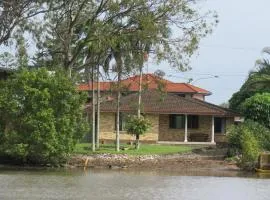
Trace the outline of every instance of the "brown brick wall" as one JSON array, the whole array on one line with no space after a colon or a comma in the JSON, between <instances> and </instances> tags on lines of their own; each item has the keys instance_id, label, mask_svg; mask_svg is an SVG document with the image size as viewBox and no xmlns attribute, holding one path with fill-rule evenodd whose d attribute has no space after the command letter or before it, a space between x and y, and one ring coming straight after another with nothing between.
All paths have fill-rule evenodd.
<instances>
[{"instance_id":1,"label":"brown brick wall","mask_svg":"<svg viewBox=\"0 0 270 200\"><path fill-rule=\"evenodd\" d=\"M159 130L159 141L176 141L183 142L184 140L184 134L185 130L183 129L170 129L169 126L169 115L160 115L159 120L160 125ZM210 116L199 116L199 128L197 129L188 129L188 137L190 133L201 133L208 134L209 136L209 142L211 141L212 123L212 117ZM226 142L227 140L226 134L215 134L215 142ZM233 124L234 119L232 118L227 118L226 121L226 127L228 127L232 124Z\"/></svg>"},{"instance_id":2,"label":"brown brick wall","mask_svg":"<svg viewBox=\"0 0 270 200\"><path fill-rule=\"evenodd\" d=\"M225 134L215 134L215 141L218 142L223 143L228 142L227 133ZM228 118L226 118L226 130L232 125L234 124L234 118L232 117Z\"/></svg>"},{"instance_id":3,"label":"brown brick wall","mask_svg":"<svg viewBox=\"0 0 270 200\"><path fill-rule=\"evenodd\" d=\"M100 140L109 141L113 141L115 138L115 113L101 113L100 118ZM156 142L158 139L159 124L158 126L159 118L159 116L157 115L147 115L144 117L149 120L152 126L150 130L147 133L140 137L140 140ZM121 131L120 136L120 140L127 141L131 141L135 140L135 137L126 133L125 131Z\"/></svg>"},{"instance_id":4,"label":"brown brick wall","mask_svg":"<svg viewBox=\"0 0 270 200\"><path fill-rule=\"evenodd\" d=\"M184 140L184 134L185 130L183 129L170 129L169 126L169 115L160 115L159 122L160 120L159 135L159 140L162 141L176 141L183 142ZM209 134L209 139L211 136L211 116L199 116L199 128L197 129L188 129L188 135L191 133L205 133Z\"/></svg>"},{"instance_id":5,"label":"brown brick wall","mask_svg":"<svg viewBox=\"0 0 270 200\"><path fill-rule=\"evenodd\" d=\"M169 115L152 115L149 114L145 116L151 122L152 126L151 129L144 135L140 137L141 141L151 142L162 141L177 141L184 142L184 129L169 129ZM101 113L100 117L100 140L111 141L115 140L115 113ZM211 130L212 116L199 116L199 129L188 129L188 135L191 133L205 133L209 135L209 143L211 140ZM126 134L124 130L120 134L120 140L125 141L134 141L134 136ZM225 134L215 134L215 142L226 142L227 138ZM226 128L233 124L234 120L233 118L226 118Z\"/></svg>"}]
</instances>

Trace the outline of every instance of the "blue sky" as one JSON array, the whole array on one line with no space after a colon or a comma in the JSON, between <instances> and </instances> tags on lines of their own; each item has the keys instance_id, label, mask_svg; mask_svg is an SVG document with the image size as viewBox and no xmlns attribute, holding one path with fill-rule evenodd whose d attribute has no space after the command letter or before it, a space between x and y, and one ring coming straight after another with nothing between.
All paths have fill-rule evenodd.
<instances>
[{"instance_id":1,"label":"blue sky","mask_svg":"<svg viewBox=\"0 0 270 200\"><path fill-rule=\"evenodd\" d=\"M207 0L202 4L204 9L214 10L218 13L220 22L214 30L213 34L204 39L201 44L198 53L200 54L193 57L191 64L192 70L188 72L177 72L169 67L165 62L157 67L159 68L165 71L168 79L179 82L186 82L188 78L192 78L195 80L193 84L206 89L213 93L211 96L207 97L207 101L220 104L229 100L232 94L238 90L246 79L249 71L254 69L255 63L256 60L263 57L261 50L265 47L270 45L270 34L269 17L270 0ZM150 64L148 66L149 72L153 72L157 69L156 65ZM218 78L214 78L214 76L218 76Z\"/></svg>"}]
</instances>

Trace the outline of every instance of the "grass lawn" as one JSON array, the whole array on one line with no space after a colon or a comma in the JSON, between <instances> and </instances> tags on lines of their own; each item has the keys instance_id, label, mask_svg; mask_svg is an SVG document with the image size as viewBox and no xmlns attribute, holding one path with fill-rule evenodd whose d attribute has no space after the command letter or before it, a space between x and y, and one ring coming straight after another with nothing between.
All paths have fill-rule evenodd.
<instances>
[{"instance_id":1,"label":"grass lawn","mask_svg":"<svg viewBox=\"0 0 270 200\"><path fill-rule=\"evenodd\" d=\"M167 154L182 153L191 152L194 147L181 145L181 146L172 145L168 145L148 144L140 144L140 149L138 150L134 149L134 146L130 145L120 145L121 150L118 152L115 151L115 145L111 144L105 144L100 146L100 148L96 150L95 154L104 153L118 154L139 155L146 155L157 154L155 155ZM87 143L81 143L76 145L74 153L77 154L94 154L91 150L91 144ZM124 147L127 150L123 150Z\"/></svg>"}]
</instances>

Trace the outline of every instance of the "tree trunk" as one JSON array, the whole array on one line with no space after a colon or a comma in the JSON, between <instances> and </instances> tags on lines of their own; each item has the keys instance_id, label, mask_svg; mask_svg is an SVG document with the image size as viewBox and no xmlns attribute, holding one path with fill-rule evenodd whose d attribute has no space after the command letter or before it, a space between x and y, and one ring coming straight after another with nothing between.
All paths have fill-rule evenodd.
<instances>
[{"instance_id":1,"label":"tree trunk","mask_svg":"<svg viewBox=\"0 0 270 200\"><path fill-rule=\"evenodd\" d=\"M138 150L140 146L139 138L140 136L138 133L136 136L136 142L135 146L136 150Z\"/></svg>"},{"instance_id":2,"label":"tree trunk","mask_svg":"<svg viewBox=\"0 0 270 200\"><path fill-rule=\"evenodd\" d=\"M97 120L96 118L97 122L97 124L96 131L97 129L96 138L96 147L99 148L99 144L100 130L100 85L99 74L100 76L99 72L100 74L99 70L99 66L97 66Z\"/></svg>"},{"instance_id":3,"label":"tree trunk","mask_svg":"<svg viewBox=\"0 0 270 200\"><path fill-rule=\"evenodd\" d=\"M120 88L121 82L121 72L119 69L118 74L118 84L117 99L117 114L116 118L117 116L116 123L116 151L120 151L120 108L121 92Z\"/></svg>"},{"instance_id":4,"label":"tree trunk","mask_svg":"<svg viewBox=\"0 0 270 200\"><path fill-rule=\"evenodd\" d=\"M66 38L64 42L64 53L65 51L64 60L64 66L66 70L67 71L70 78L72 78L72 63L71 65L72 55L71 46L72 40L72 36L74 32L74 30L72 24L72 11L69 9L67 13L68 17L68 31L66 33L67 35L65 36Z\"/></svg>"},{"instance_id":5,"label":"tree trunk","mask_svg":"<svg viewBox=\"0 0 270 200\"><path fill-rule=\"evenodd\" d=\"M142 68L144 67L140 67L140 73L139 77L140 75L139 84L139 89L138 100L137 117L140 118L141 116L141 103L142 87L142 81L143 75ZM136 148L138 151L139 147L139 135L136 135L136 143L135 141L136 145Z\"/></svg>"},{"instance_id":6,"label":"tree trunk","mask_svg":"<svg viewBox=\"0 0 270 200\"><path fill-rule=\"evenodd\" d=\"M95 96L94 81L94 67L92 67L92 150L94 153L95 149Z\"/></svg>"},{"instance_id":7,"label":"tree trunk","mask_svg":"<svg viewBox=\"0 0 270 200\"><path fill-rule=\"evenodd\" d=\"M138 110L136 111L138 111L137 115L139 119L141 116L141 102L142 88L142 80L143 76L142 67L140 67L140 73L139 77L140 75L139 83L139 87L138 102Z\"/></svg>"}]
</instances>

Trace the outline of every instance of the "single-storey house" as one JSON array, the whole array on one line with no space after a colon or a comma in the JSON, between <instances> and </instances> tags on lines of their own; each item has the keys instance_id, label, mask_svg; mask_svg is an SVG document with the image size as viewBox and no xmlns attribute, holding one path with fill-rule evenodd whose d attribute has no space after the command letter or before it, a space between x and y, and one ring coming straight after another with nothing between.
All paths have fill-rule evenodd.
<instances>
[{"instance_id":1,"label":"single-storey house","mask_svg":"<svg viewBox=\"0 0 270 200\"><path fill-rule=\"evenodd\" d=\"M162 79L151 74L148 74L143 76L143 85L147 85L142 93L142 101L141 112L144 117L150 121L152 126L148 132L140 138L142 142L153 143L173 143L177 144L196 143L200 143L215 144L219 142L226 142L227 127L239 120L240 115L234 111L209 103L205 101L205 96L212 94L208 91L186 83L175 83ZM124 84L131 84L131 91L121 97L120 113L120 140L130 142L134 140L133 136L126 134L125 129L125 121L128 115L137 113L138 101L138 77L136 76L123 81ZM112 94L112 98L104 98L101 103L100 126L100 141L107 142L111 142L115 140L116 121L116 100ZM101 91L108 96L109 86L112 83L103 82ZM84 85L80 85L80 90L91 90L91 84L88 88ZM157 81L164 83L164 90L160 90ZM88 105L88 112L91 112L91 105Z\"/></svg>"}]
</instances>

